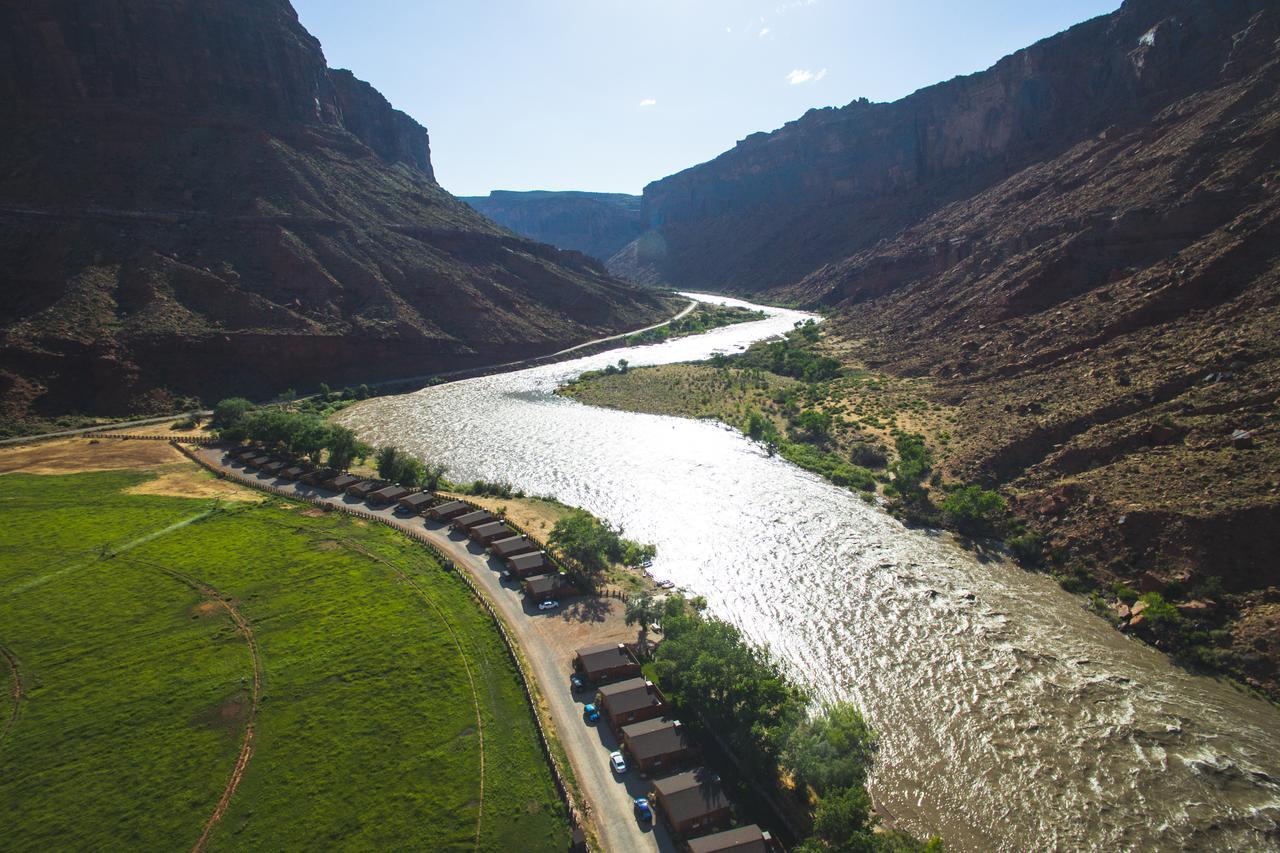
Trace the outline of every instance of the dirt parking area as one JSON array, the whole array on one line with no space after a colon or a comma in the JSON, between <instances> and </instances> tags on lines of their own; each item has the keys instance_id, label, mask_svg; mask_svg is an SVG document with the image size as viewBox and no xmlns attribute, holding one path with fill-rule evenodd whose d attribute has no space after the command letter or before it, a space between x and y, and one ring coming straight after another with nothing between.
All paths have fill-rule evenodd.
<instances>
[{"instance_id":1,"label":"dirt parking area","mask_svg":"<svg viewBox=\"0 0 1280 853\"><path fill-rule=\"evenodd\" d=\"M581 647L617 642L635 642L638 636L638 626L627 626L624 620L624 602L616 599L583 596L567 600L556 613L528 621L538 633L541 640L563 666L566 679L574 652Z\"/></svg>"}]
</instances>

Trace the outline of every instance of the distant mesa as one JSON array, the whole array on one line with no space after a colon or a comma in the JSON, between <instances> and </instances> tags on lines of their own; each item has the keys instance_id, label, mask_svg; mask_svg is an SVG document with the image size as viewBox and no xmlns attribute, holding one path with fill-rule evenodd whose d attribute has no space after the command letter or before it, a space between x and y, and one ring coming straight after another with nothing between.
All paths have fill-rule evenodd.
<instances>
[{"instance_id":1,"label":"distant mesa","mask_svg":"<svg viewBox=\"0 0 1280 853\"><path fill-rule=\"evenodd\" d=\"M565 249L577 250L604 262L637 238L641 233L640 196L623 194L568 191L514 191L494 190L487 196L461 197L464 201L492 220L518 234Z\"/></svg>"}]
</instances>

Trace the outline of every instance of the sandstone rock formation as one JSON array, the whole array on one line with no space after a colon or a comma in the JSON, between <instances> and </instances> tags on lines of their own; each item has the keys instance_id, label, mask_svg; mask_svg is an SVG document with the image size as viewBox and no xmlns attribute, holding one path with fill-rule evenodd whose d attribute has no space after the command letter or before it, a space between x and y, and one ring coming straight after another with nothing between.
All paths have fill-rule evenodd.
<instances>
[{"instance_id":1,"label":"sandstone rock formation","mask_svg":"<svg viewBox=\"0 0 1280 853\"><path fill-rule=\"evenodd\" d=\"M72 0L16 0L0 5L0 275L0 417L72 411L117 414L170 406L174 397L274 393L289 387L369 381L519 357L653 321L667 311L660 297L621 284L588 258L512 236L442 190L433 178L427 131L350 73L327 68L319 43L302 27L287 0L131 0L91 4Z\"/></svg>"},{"instance_id":2,"label":"sandstone rock formation","mask_svg":"<svg viewBox=\"0 0 1280 853\"><path fill-rule=\"evenodd\" d=\"M519 192L494 190L488 196L460 197L466 202L489 218L518 234L565 249L577 250L605 262L637 237L641 233L640 197L624 194L567 191L563 192L541 191Z\"/></svg>"}]
</instances>

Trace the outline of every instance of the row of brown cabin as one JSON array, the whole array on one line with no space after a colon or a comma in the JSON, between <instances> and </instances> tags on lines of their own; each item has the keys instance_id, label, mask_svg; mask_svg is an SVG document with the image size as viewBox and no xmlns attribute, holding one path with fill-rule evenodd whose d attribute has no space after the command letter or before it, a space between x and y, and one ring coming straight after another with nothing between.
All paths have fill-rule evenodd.
<instances>
[{"instance_id":1,"label":"row of brown cabin","mask_svg":"<svg viewBox=\"0 0 1280 853\"><path fill-rule=\"evenodd\" d=\"M446 523L468 533L469 537L487 547L490 552L504 562L511 577L521 582L527 595L535 601L543 601L576 592L575 588L533 540L514 531L492 513L458 500L435 503L436 497L430 492L417 492L380 480L363 478L345 472L277 458L255 446L231 451L229 455L246 465L291 481L296 481L359 498L374 504L397 505L404 510Z\"/></svg>"},{"instance_id":2,"label":"row of brown cabin","mask_svg":"<svg viewBox=\"0 0 1280 853\"><path fill-rule=\"evenodd\" d=\"M715 775L698 766L699 750L679 719L669 719L670 706L660 688L641 676L641 665L625 643L609 643L577 649L574 659L575 674L587 684L601 684L594 697L598 710L618 738L631 766L645 775L684 770L655 780L651 794L654 806L675 835L684 839L714 831L689 841L690 850L708 853L715 851L765 851L774 849L772 837L755 825L726 830L732 821L731 804Z\"/></svg>"},{"instance_id":3,"label":"row of brown cabin","mask_svg":"<svg viewBox=\"0 0 1280 853\"><path fill-rule=\"evenodd\" d=\"M447 523L455 529L466 532L468 537L484 546L505 564L508 575L521 583L526 594L534 601L543 601L574 593L576 589L534 540L513 530L493 513L460 500L452 500L429 507L424 513L428 518Z\"/></svg>"}]
</instances>

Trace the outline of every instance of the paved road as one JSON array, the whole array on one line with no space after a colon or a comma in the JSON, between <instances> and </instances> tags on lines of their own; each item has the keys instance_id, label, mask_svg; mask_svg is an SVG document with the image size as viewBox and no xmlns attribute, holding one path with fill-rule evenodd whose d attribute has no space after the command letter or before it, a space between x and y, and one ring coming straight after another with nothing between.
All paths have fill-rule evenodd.
<instances>
[{"instance_id":1,"label":"paved road","mask_svg":"<svg viewBox=\"0 0 1280 853\"><path fill-rule=\"evenodd\" d=\"M376 509L352 497L256 473L225 458L221 448L203 448L197 450L206 460L228 471L303 497L318 497L335 505L352 506L390 519L400 529L425 531L430 539L457 564L468 571L501 614L513 636L520 644L549 707L552 722L569 758L579 785L588 801L592 821L606 851L676 851L676 847L663 825L641 827L633 815L632 798L646 795L651 785L631 769L622 780L614 775L608 763L608 753L618 747L607 725L587 725L582 718L582 706L590 697L572 695L567 682L572 663L548 647L531 620L551 618L526 602L517 585L501 581L500 564L463 535L452 534L445 525L414 516L398 514L390 509Z\"/></svg>"},{"instance_id":2,"label":"paved road","mask_svg":"<svg viewBox=\"0 0 1280 853\"><path fill-rule=\"evenodd\" d=\"M125 429L131 427L152 425L177 420L185 416L184 414L172 414L166 416L97 425L83 428L32 435L22 436L0 440L0 445L27 443L52 438L73 436L96 432ZM199 416L207 417L213 414L211 410L194 412Z\"/></svg>"}]
</instances>

